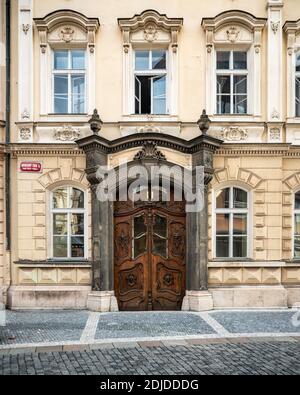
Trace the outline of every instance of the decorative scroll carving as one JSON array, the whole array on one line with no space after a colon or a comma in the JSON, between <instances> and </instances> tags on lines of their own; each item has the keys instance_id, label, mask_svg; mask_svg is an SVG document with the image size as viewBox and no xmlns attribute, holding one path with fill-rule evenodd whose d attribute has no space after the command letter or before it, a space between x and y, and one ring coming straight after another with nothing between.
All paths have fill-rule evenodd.
<instances>
[{"instance_id":1,"label":"decorative scroll carving","mask_svg":"<svg viewBox=\"0 0 300 395\"><path fill-rule=\"evenodd\" d=\"M73 28L70 26L64 26L60 31L60 36L61 40L67 43L71 42L73 40L75 32L74 28Z\"/></svg>"},{"instance_id":2,"label":"decorative scroll carving","mask_svg":"<svg viewBox=\"0 0 300 395\"><path fill-rule=\"evenodd\" d=\"M126 278L127 285L130 287L134 287L137 283L137 276L132 273L128 274L125 278Z\"/></svg>"},{"instance_id":3,"label":"decorative scroll carving","mask_svg":"<svg viewBox=\"0 0 300 395\"><path fill-rule=\"evenodd\" d=\"M27 35L30 28L30 25L28 24L22 24L22 29L25 35Z\"/></svg>"},{"instance_id":4,"label":"decorative scroll carving","mask_svg":"<svg viewBox=\"0 0 300 395\"><path fill-rule=\"evenodd\" d=\"M279 141L281 140L281 136L280 129L278 128L272 128L269 133L269 137L271 141Z\"/></svg>"},{"instance_id":5,"label":"decorative scroll carving","mask_svg":"<svg viewBox=\"0 0 300 395\"><path fill-rule=\"evenodd\" d=\"M20 139L20 140L24 141L28 141L32 139L32 133L30 128L21 128L19 133Z\"/></svg>"},{"instance_id":6,"label":"decorative scroll carving","mask_svg":"<svg viewBox=\"0 0 300 395\"><path fill-rule=\"evenodd\" d=\"M224 140L231 141L242 141L247 139L248 138L248 134L247 130L244 129L239 127L226 127L221 130L221 136Z\"/></svg>"},{"instance_id":7,"label":"decorative scroll carving","mask_svg":"<svg viewBox=\"0 0 300 395\"><path fill-rule=\"evenodd\" d=\"M162 160L166 160L166 158L164 154L160 151L157 149L157 145L152 141L148 141L144 143L142 150L137 153L134 158L134 160L151 159Z\"/></svg>"},{"instance_id":8,"label":"decorative scroll carving","mask_svg":"<svg viewBox=\"0 0 300 395\"><path fill-rule=\"evenodd\" d=\"M271 21L271 28L274 34L276 34L279 29L280 25L280 21L277 22Z\"/></svg>"},{"instance_id":9,"label":"decorative scroll carving","mask_svg":"<svg viewBox=\"0 0 300 395\"><path fill-rule=\"evenodd\" d=\"M279 112L274 108L271 114L271 118L274 119L279 119L280 117Z\"/></svg>"},{"instance_id":10,"label":"decorative scroll carving","mask_svg":"<svg viewBox=\"0 0 300 395\"><path fill-rule=\"evenodd\" d=\"M69 125L64 125L62 128L58 129L54 129L54 137L56 140L63 141L74 141L80 138L80 130L78 129L76 129Z\"/></svg>"},{"instance_id":11,"label":"decorative scroll carving","mask_svg":"<svg viewBox=\"0 0 300 395\"><path fill-rule=\"evenodd\" d=\"M152 42L156 40L157 38L157 28L155 24L151 23L147 25L144 30L144 39L149 42Z\"/></svg>"},{"instance_id":12,"label":"decorative scroll carving","mask_svg":"<svg viewBox=\"0 0 300 395\"><path fill-rule=\"evenodd\" d=\"M163 284L168 287L169 287L173 285L174 285L174 278L173 274L169 273L168 273L164 275L163 280Z\"/></svg>"},{"instance_id":13,"label":"decorative scroll carving","mask_svg":"<svg viewBox=\"0 0 300 395\"><path fill-rule=\"evenodd\" d=\"M30 119L30 114L28 110L26 109L25 108L21 115L21 118L24 119Z\"/></svg>"},{"instance_id":14,"label":"decorative scroll carving","mask_svg":"<svg viewBox=\"0 0 300 395\"><path fill-rule=\"evenodd\" d=\"M237 40L239 36L240 32L235 26L232 26L226 31L228 39L231 43L235 43Z\"/></svg>"}]
</instances>

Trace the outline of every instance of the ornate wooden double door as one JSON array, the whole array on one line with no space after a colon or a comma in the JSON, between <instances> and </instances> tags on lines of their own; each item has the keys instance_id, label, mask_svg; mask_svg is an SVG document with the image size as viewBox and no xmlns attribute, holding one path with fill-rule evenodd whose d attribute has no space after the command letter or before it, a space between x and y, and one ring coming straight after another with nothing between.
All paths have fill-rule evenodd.
<instances>
[{"instance_id":1,"label":"ornate wooden double door","mask_svg":"<svg viewBox=\"0 0 300 395\"><path fill-rule=\"evenodd\" d=\"M186 225L185 202L171 202L157 203L148 202L138 206L134 205L130 202L115 202L114 233L114 251L115 261L114 265L115 273L115 290L120 310L126 311L149 310L180 310L185 292L186 282Z\"/></svg>"}]
</instances>

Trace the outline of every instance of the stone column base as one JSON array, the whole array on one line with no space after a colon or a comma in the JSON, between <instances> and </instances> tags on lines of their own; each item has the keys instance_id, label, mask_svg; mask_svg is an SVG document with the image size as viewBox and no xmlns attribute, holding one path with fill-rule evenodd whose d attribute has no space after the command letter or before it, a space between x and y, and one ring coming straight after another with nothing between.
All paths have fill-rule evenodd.
<instances>
[{"instance_id":1,"label":"stone column base","mask_svg":"<svg viewBox=\"0 0 300 395\"><path fill-rule=\"evenodd\" d=\"M186 295L183 300L182 309L184 311L206 311L213 310L214 307L212 294L210 292L206 291L186 291Z\"/></svg>"},{"instance_id":2,"label":"stone column base","mask_svg":"<svg viewBox=\"0 0 300 395\"><path fill-rule=\"evenodd\" d=\"M87 306L88 310L96 312L115 312L119 311L116 297L114 295L114 291L94 291L88 295Z\"/></svg>"}]
</instances>

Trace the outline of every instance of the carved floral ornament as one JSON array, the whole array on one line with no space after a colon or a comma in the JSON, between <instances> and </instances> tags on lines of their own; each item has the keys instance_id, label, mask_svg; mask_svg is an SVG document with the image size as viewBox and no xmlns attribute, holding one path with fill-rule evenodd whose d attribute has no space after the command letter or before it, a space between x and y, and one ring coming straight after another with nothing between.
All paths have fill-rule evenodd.
<instances>
[{"instance_id":1,"label":"carved floral ornament","mask_svg":"<svg viewBox=\"0 0 300 395\"><path fill-rule=\"evenodd\" d=\"M230 43L235 43L239 37L240 31L237 27L233 26L232 26L225 32L227 33L228 41L232 42Z\"/></svg>"},{"instance_id":2,"label":"carved floral ornament","mask_svg":"<svg viewBox=\"0 0 300 395\"><path fill-rule=\"evenodd\" d=\"M165 15L161 14L154 10L147 10L140 14L128 19L123 18L118 20L119 26L123 34L123 44L124 52L128 53L130 47L134 41L133 36L136 32L141 31L143 32L143 37L144 41L150 43L154 42L167 42L164 40L160 41L160 32L167 32L169 35L169 39L173 52L177 52L178 44L178 34L183 24L183 19L179 18L169 18Z\"/></svg>"},{"instance_id":3,"label":"carved floral ornament","mask_svg":"<svg viewBox=\"0 0 300 395\"><path fill-rule=\"evenodd\" d=\"M85 44L89 47L91 53L94 53L95 41L95 35L100 25L98 18L88 18L82 14L71 10L62 10L49 14L43 18L35 18L34 20L39 34L41 51L45 54L48 44L69 43L76 40L76 43Z\"/></svg>"},{"instance_id":4,"label":"carved floral ornament","mask_svg":"<svg viewBox=\"0 0 300 395\"><path fill-rule=\"evenodd\" d=\"M30 128L25 128L25 127L20 129L19 134L20 140L24 141L28 141L32 139L32 133Z\"/></svg>"},{"instance_id":5,"label":"carved floral ornament","mask_svg":"<svg viewBox=\"0 0 300 395\"><path fill-rule=\"evenodd\" d=\"M234 127L236 126L232 127L227 127L222 129L220 135L220 137L226 141L242 141L247 140L248 136L248 134L247 130L239 127Z\"/></svg>"},{"instance_id":6,"label":"carved floral ornament","mask_svg":"<svg viewBox=\"0 0 300 395\"><path fill-rule=\"evenodd\" d=\"M54 129L54 139L58 140L59 141L74 141L80 138L80 130L72 127L71 125L64 125L62 128Z\"/></svg>"}]
</instances>

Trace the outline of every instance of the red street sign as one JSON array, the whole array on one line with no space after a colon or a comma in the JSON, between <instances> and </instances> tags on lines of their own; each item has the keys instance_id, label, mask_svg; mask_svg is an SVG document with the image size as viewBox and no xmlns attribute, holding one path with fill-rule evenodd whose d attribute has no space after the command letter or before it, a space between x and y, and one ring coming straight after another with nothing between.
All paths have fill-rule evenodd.
<instances>
[{"instance_id":1,"label":"red street sign","mask_svg":"<svg viewBox=\"0 0 300 395\"><path fill-rule=\"evenodd\" d=\"M42 168L42 164L39 162L21 162L20 166L20 170L23 172L41 172Z\"/></svg>"}]
</instances>

